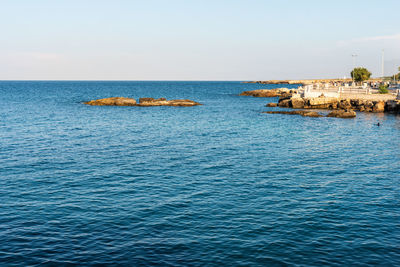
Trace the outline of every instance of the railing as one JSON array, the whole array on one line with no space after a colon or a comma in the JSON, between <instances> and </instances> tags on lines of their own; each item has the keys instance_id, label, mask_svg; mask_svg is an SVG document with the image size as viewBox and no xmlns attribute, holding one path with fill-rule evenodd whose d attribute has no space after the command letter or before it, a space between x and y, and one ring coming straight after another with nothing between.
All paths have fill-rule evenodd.
<instances>
[{"instance_id":1,"label":"railing","mask_svg":"<svg viewBox=\"0 0 400 267\"><path fill-rule=\"evenodd\" d=\"M329 97L337 97L343 94L378 94L380 90L369 87L365 86L323 86L323 87L316 85L307 85L303 87L301 85L298 89L300 96L305 97L318 97L323 94ZM400 100L400 89L394 89L389 90L389 94L395 95L397 100Z\"/></svg>"},{"instance_id":2,"label":"railing","mask_svg":"<svg viewBox=\"0 0 400 267\"><path fill-rule=\"evenodd\" d=\"M308 85L303 88L299 88L300 90L303 89L309 92L318 92L343 93L366 94L371 94L378 93L379 91L370 87L356 86L324 86Z\"/></svg>"}]
</instances>

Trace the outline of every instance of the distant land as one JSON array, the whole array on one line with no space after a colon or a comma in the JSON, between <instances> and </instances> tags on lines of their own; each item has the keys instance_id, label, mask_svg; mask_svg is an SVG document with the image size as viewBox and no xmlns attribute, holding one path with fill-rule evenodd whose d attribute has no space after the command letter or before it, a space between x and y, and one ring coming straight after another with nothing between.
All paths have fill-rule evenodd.
<instances>
[{"instance_id":1,"label":"distant land","mask_svg":"<svg viewBox=\"0 0 400 267\"><path fill-rule=\"evenodd\" d=\"M336 78L332 79L314 79L294 80L276 80L256 81L247 81L243 83L249 83L270 84L301 84L306 85L304 84L323 83L335 83L348 82L352 82L352 79L350 78L345 79L341 78ZM367 82L380 82L383 80L380 78L372 78L366 81Z\"/></svg>"}]
</instances>

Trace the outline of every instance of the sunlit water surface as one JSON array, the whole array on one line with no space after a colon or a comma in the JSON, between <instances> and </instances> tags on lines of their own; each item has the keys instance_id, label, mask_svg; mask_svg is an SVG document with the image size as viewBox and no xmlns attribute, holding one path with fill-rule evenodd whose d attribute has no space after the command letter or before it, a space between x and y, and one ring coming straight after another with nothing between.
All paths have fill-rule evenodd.
<instances>
[{"instance_id":1,"label":"sunlit water surface","mask_svg":"<svg viewBox=\"0 0 400 267\"><path fill-rule=\"evenodd\" d=\"M278 100L238 96L241 91L275 87L271 86L234 82L3 82L0 87L0 265L81 264L162 265L184 266L193 265L256 265L271 266L292 265L309 266L332 265L400 265L400 116L358 113L356 119L317 118L264 114L260 112L280 108L267 108L264 104ZM83 105L82 101L112 96L186 98L201 102L204 106L190 107L100 107Z\"/></svg>"}]
</instances>

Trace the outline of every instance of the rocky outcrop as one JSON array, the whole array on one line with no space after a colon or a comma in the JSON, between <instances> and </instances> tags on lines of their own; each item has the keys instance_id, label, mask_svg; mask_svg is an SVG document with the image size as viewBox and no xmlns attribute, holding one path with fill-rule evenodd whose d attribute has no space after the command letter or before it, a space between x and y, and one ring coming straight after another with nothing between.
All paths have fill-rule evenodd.
<instances>
[{"instance_id":1,"label":"rocky outcrop","mask_svg":"<svg viewBox=\"0 0 400 267\"><path fill-rule=\"evenodd\" d=\"M246 81L242 83L251 83L268 84L288 84L291 82L288 80L270 80L266 81Z\"/></svg>"},{"instance_id":2,"label":"rocky outcrop","mask_svg":"<svg viewBox=\"0 0 400 267\"><path fill-rule=\"evenodd\" d=\"M293 108L298 109L304 108L305 102L303 98L295 98L291 99L291 101L288 101L284 104L287 105L291 105Z\"/></svg>"},{"instance_id":3,"label":"rocky outcrop","mask_svg":"<svg viewBox=\"0 0 400 267\"><path fill-rule=\"evenodd\" d=\"M358 111L379 113L387 111L396 112L396 105L394 100L387 101L379 100L350 99L342 99L334 97L327 97L323 96L311 98L303 98L296 95L291 96L293 97L283 96L279 98L278 105L279 107L283 107L299 109L332 109L330 110L343 109L341 110L353 109ZM387 103L392 103L390 105Z\"/></svg>"},{"instance_id":4,"label":"rocky outcrop","mask_svg":"<svg viewBox=\"0 0 400 267\"><path fill-rule=\"evenodd\" d=\"M388 102L387 100L385 107L388 112L399 113L400 113L400 100L389 100Z\"/></svg>"},{"instance_id":5,"label":"rocky outcrop","mask_svg":"<svg viewBox=\"0 0 400 267\"><path fill-rule=\"evenodd\" d=\"M278 104L279 107L288 107L286 108L292 107L292 103L291 99L287 98L280 98ZM297 108L301 108L303 107L299 107Z\"/></svg>"},{"instance_id":6,"label":"rocky outcrop","mask_svg":"<svg viewBox=\"0 0 400 267\"><path fill-rule=\"evenodd\" d=\"M386 102L384 101L374 101L368 100L356 99L354 100L348 100L346 101L350 103L350 107L356 110L357 110L365 112L372 112L377 113L386 111L385 110Z\"/></svg>"},{"instance_id":7,"label":"rocky outcrop","mask_svg":"<svg viewBox=\"0 0 400 267\"><path fill-rule=\"evenodd\" d=\"M348 110L334 110L330 112L327 116L328 117L345 118L352 118L356 117L356 112L352 111L354 110L346 109Z\"/></svg>"},{"instance_id":8,"label":"rocky outcrop","mask_svg":"<svg viewBox=\"0 0 400 267\"><path fill-rule=\"evenodd\" d=\"M153 98L141 98L140 97L138 106L194 106L201 105L200 103L190 100L186 99L172 100L167 100L164 98L155 99Z\"/></svg>"},{"instance_id":9,"label":"rocky outcrop","mask_svg":"<svg viewBox=\"0 0 400 267\"><path fill-rule=\"evenodd\" d=\"M322 117L324 116L318 113L319 112L304 110L297 110L293 111L270 111L264 112L262 113L271 114L279 114L296 115L300 115L306 117ZM335 110L331 112L325 117L345 118L352 118L356 117L356 113L352 110Z\"/></svg>"},{"instance_id":10,"label":"rocky outcrop","mask_svg":"<svg viewBox=\"0 0 400 267\"><path fill-rule=\"evenodd\" d=\"M167 100L164 98L155 99L153 98L140 98L138 104L135 99L122 97L110 97L112 98L107 98L88 101L89 102L84 102L85 104L99 106L140 106L144 107L151 106L194 106L201 105L200 103L190 100L185 99L171 100Z\"/></svg>"},{"instance_id":11,"label":"rocky outcrop","mask_svg":"<svg viewBox=\"0 0 400 267\"><path fill-rule=\"evenodd\" d=\"M331 97L315 97L317 98L313 98L305 99L305 108L320 109L333 109L337 108L338 100L337 98Z\"/></svg>"},{"instance_id":12,"label":"rocky outcrop","mask_svg":"<svg viewBox=\"0 0 400 267\"><path fill-rule=\"evenodd\" d=\"M271 114L279 114L296 115L300 115L306 117L323 117L322 115L314 111L297 110L295 111L270 111L264 112L262 113Z\"/></svg>"},{"instance_id":13,"label":"rocky outcrop","mask_svg":"<svg viewBox=\"0 0 400 267\"><path fill-rule=\"evenodd\" d=\"M265 106L268 107L276 107L279 105L276 103L269 103Z\"/></svg>"},{"instance_id":14,"label":"rocky outcrop","mask_svg":"<svg viewBox=\"0 0 400 267\"><path fill-rule=\"evenodd\" d=\"M137 105L137 103L135 99L122 97L110 97L112 98L108 98L93 100L86 102L85 103L85 104L99 106L133 106Z\"/></svg>"},{"instance_id":15,"label":"rocky outcrop","mask_svg":"<svg viewBox=\"0 0 400 267\"><path fill-rule=\"evenodd\" d=\"M294 97L290 98L286 97L287 98L280 98L278 104L278 106L283 107L289 107L299 109L305 108L308 109L327 109L332 108L330 109L335 109L337 106L338 99L336 98L327 97L309 98Z\"/></svg>"},{"instance_id":16,"label":"rocky outcrop","mask_svg":"<svg viewBox=\"0 0 400 267\"><path fill-rule=\"evenodd\" d=\"M289 97L293 95L291 94L297 93L297 90L285 88L279 88L275 89L261 89L257 90L245 91L240 94L240 96L244 96L263 97Z\"/></svg>"}]
</instances>

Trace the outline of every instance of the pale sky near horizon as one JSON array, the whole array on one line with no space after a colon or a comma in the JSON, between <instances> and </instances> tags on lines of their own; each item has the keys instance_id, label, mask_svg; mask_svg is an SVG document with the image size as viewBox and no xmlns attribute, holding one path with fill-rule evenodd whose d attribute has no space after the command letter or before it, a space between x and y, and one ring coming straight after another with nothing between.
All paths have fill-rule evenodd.
<instances>
[{"instance_id":1,"label":"pale sky near horizon","mask_svg":"<svg viewBox=\"0 0 400 267\"><path fill-rule=\"evenodd\" d=\"M348 76L353 64L352 54L357 54L356 65L366 67L376 76L381 76L381 50L385 50L385 75L392 75L400 64L400 0L310 1L282 0L278 1L246 0L186 0L146 0L141 1L115 0L0 0L0 80L247 80L333 78Z\"/></svg>"}]
</instances>

